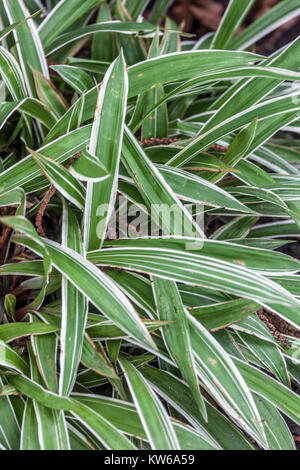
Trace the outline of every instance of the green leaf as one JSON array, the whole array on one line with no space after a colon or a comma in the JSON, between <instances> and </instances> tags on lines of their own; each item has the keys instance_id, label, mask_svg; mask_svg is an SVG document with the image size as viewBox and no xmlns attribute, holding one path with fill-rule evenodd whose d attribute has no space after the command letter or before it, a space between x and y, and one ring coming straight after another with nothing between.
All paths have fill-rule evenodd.
<instances>
[{"instance_id":1,"label":"green leaf","mask_svg":"<svg viewBox=\"0 0 300 470\"><path fill-rule=\"evenodd\" d=\"M73 396L78 401L86 405L102 415L124 433L134 437L138 437L144 440L147 437L134 404L102 396L96 395L74 393ZM209 439L203 433L175 420L172 420L172 424L181 448L189 451L191 443L195 446L191 449L211 450L219 447L215 444Z\"/></svg>"},{"instance_id":2,"label":"green leaf","mask_svg":"<svg viewBox=\"0 0 300 470\"><path fill-rule=\"evenodd\" d=\"M162 85L174 81L174 74L177 80L187 80L205 72L222 70L228 67L235 67L248 65L260 59L260 56L250 53L243 52L219 51L212 50L210 51L197 51L168 54L157 58L146 60L128 68L129 88L128 97L131 98L149 90L154 86ZM85 107L82 119L85 121L93 118L94 112L95 102L97 98L97 87L95 87L85 94ZM51 137L53 139L65 132L65 121L68 121L68 112L58 123L56 127L52 130ZM73 112L71 107L69 113ZM49 142L50 136L47 137Z\"/></svg>"},{"instance_id":3,"label":"green leaf","mask_svg":"<svg viewBox=\"0 0 300 470\"><path fill-rule=\"evenodd\" d=\"M114 33L94 33L93 35L91 56L92 60L93 60L99 63L99 61L107 61L108 63L105 69L101 72L105 73L107 69L109 64L116 58L117 54L117 47ZM111 7L107 4L107 0L104 3L100 5L96 21L97 23L101 23L112 20ZM98 70L94 71L98 73ZM138 3L141 4L140 0ZM71 60L72 58L68 59Z\"/></svg>"},{"instance_id":4,"label":"green leaf","mask_svg":"<svg viewBox=\"0 0 300 470\"><path fill-rule=\"evenodd\" d=\"M69 395L73 388L76 379L77 371L81 358L87 314L87 302L85 296L77 290L77 288L63 275L62 282L62 298L60 348L60 365L59 390L61 395ZM83 256L83 247L78 223L74 214L64 201L63 210L62 245L70 248Z\"/></svg>"},{"instance_id":5,"label":"green leaf","mask_svg":"<svg viewBox=\"0 0 300 470\"><path fill-rule=\"evenodd\" d=\"M47 56L52 54L66 45L74 41L94 33L98 33L102 32L106 33L111 32L128 35L135 35L133 34L152 32L156 29L154 26L146 22L140 23L113 21L108 21L96 24L88 25L74 31L68 32L62 35L57 37L53 42L45 47L45 51Z\"/></svg>"},{"instance_id":6,"label":"green leaf","mask_svg":"<svg viewBox=\"0 0 300 470\"><path fill-rule=\"evenodd\" d=\"M142 371L145 378L149 381L156 392L165 400L169 403L199 431L207 441L225 450L250 450L251 446L244 436L228 419L206 400L205 400L208 417L208 422L204 421L203 417L199 414L199 410L194 401L190 390L187 384L174 375L161 369L148 366L143 366Z\"/></svg>"},{"instance_id":7,"label":"green leaf","mask_svg":"<svg viewBox=\"0 0 300 470\"><path fill-rule=\"evenodd\" d=\"M84 241L86 249L95 249L101 247L105 234L108 222L116 196L119 166L124 128L128 88L127 73L123 55L122 53L109 68L106 74L99 93L89 147L89 152L98 158L101 164L105 166L110 174L110 177L103 181L94 183L88 181L85 207Z\"/></svg>"},{"instance_id":8,"label":"green leaf","mask_svg":"<svg viewBox=\"0 0 300 470\"><path fill-rule=\"evenodd\" d=\"M12 402L11 398L6 396L0 396L0 405L1 409L0 418L0 444L9 450L19 450L20 434L20 428L15 412ZM0 385L2 389L4 385L4 382L0 379Z\"/></svg>"},{"instance_id":9,"label":"green leaf","mask_svg":"<svg viewBox=\"0 0 300 470\"><path fill-rule=\"evenodd\" d=\"M254 398L259 411L262 418L267 440L269 445L269 450L295 450L295 443L286 423L283 418L274 406L261 397L254 395Z\"/></svg>"},{"instance_id":10,"label":"green leaf","mask_svg":"<svg viewBox=\"0 0 300 470\"><path fill-rule=\"evenodd\" d=\"M12 54L2 47L0 47L0 64L1 76L3 80L14 100L20 100L25 99L27 95L24 81L22 73L18 63Z\"/></svg>"},{"instance_id":11,"label":"green leaf","mask_svg":"<svg viewBox=\"0 0 300 470\"><path fill-rule=\"evenodd\" d=\"M45 103L56 117L56 118L60 118L64 115L68 108L67 104L62 94L59 93L59 92L52 83L52 82L45 77L37 70L32 69L35 84L36 92L41 102Z\"/></svg>"},{"instance_id":12,"label":"green leaf","mask_svg":"<svg viewBox=\"0 0 300 470\"><path fill-rule=\"evenodd\" d=\"M41 322L37 322L33 323L8 323L0 326L0 339L3 341L8 343L18 338L34 335L42 335L52 333L59 329L54 326L45 324Z\"/></svg>"},{"instance_id":13,"label":"green leaf","mask_svg":"<svg viewBox=\"0 0 300 470\"><path fill-rule=\"evenodd\" d=\"M232 142L223 158L224 163L235 167L239 171L244 170L242 165L238 166L238 164L246 164L250 162L242 160L245 156L255 137L257 126L257 119L255 118L253 122L239 132ZM208 180L215 183L226 175L223 172L222 174L217 174L209 175ZM242 171L242 178L244 177L244 173ZM255 174L257 182L257 171Z\"/></svg>"},{"instance_id":14,"label":"green leaf","mask_svg":"<svg viewBox=\"0 0 300 470\"><path fill-rule=\"evenodd\" d=\"M138 20L139 15L142 15L146 7L149 2L149 0L125 0L124 4L127 10L134 21Z\"/></svg>"},{"instance_id":15,"label":"green leaf","mask_svg":"<svg viewBox=\"0 0 300 470\"><path fill-rule=\"evenodd\" d=\"M226 241L210 240L201 240L201 246L193 245L193 243L189 244L189 237L170 236L168 237L153 237L149 238L145 237L114 240L105 242L105 246L138 248L153 248L177 250L183 252L186 250L196 255L206 256L217 260L224 261L259 271L266 275L279 275L283 272L294 271L299 271L300 262L296 259L278 252L269 250L238 245ZM93 254L91 254L91 259L93 258Z\"/></svg>"},{"instance_id":16,"label":"green leaf","mask_svg":"<svg viewBox=\"0 0 300 470\"><path fill-rule=\"evenodd\" d=\"M29 369L27 362L13 349L9 346L2 340L0 340L0 366L7 368L11 370L19 372L25 375L28 375Z\"/></svg>"},{"instance_id":17,"label":"green leaf","mask_svg":"<svg viewBox=\"0 0 300 470\"><path fill-rule=\"evenodd\" d=\"M85 72L77 67L75 67L68 65L54 65L50 68L60 75L60 77L78 93L81 94L90 89L94 87L94 83L90 76Z\"/></svg>"},{"instance_id":18,"label":"green leaf","mask_svg":"<svg viewBox=\"0 0 300 470\"><path fill-rule=\"evenodd\" d=\"M213 331L220 329L225 328L247 316L252 314L260 308L260 305L254 302L248 300L238 299L214 304L190 308L190 313L207 329Z\"/></svg>"},{"instance_id":19,"label":"green leaf","mask_svg":"<svg viewBox=\"0 0 300 470\"><path fill-rule=\"evenodd\" d=\"M103 417L86 406L73 399L62 397L46 390L37 383L23 376L10 376L10 382L22 393L26 395L30 398L39 402L51 409L69 411L76 416L83 425L86 426L89 431L100 440L107 449L118 450L136 450L135 446L126 438L112 425Z\"/></svg>"},{"instance_id":20,"label":"green leaf","mask_svg":"<svg viewBox=\"0 0 300 470\"><path fill-rule=\"evenodd\" d=\"M49 158L30 149L28 149L32 156L35 161L41 169L51 183L63 196L75 205L80 209L84 208L85 196L85 190L83 186L77 181L67 169L55 161Z\"/></svg>"},{"instance_id":21,"label":"green leaf","mask_svg":"<svg viewBox=\"0 0 300 470\"><path fill-rule=\"evenodd\" d=\"M214 398L230 415L235 422L238 422L241 427L256 438L260 442L264 445L265 439L264 432L261 423L259 414L252 396L238 369L234 364L232 360L222 347L206 329L192 317L190 315L189 320L190 320L191 342L199 376L205 387Z\"/></svg>"},{"instance_id":22,"label":"green leaf","mask_svg":"<svg viewBox=\"0 0 300 470\"><path fill-rule=\"evenodd\" d=\"M121 365L123 370L134 402L140 417L142 423L153 450L179 450L179 444L171 422L165 410L157 397L154 393L145 379L139 371L134 366L124 359L119 359Z\"/></svg>"},{"instance_id":23,"label":"green leaf","mask_svg":"<svg viewBox=\"0 0 300 470\"><path fill-rule=\"evenodd\" d=\"M21 67L28 92L31 97L36 97L33 75L31 69L31 67L39 71L47 78L49 78L48 68L42 45L33 19L29 19L30 14L22 0L4 0L4 5L8 17L11 23L20 22L19 26L13 32L19 57Z\"/></svg>"},{"instance_id":24,"label":"green leaf","mask_svg":"<svg viewBox=\"0 0 300 470\"><path fill-rule=\"evenodd\" d=\"M110 176L108 171L97 157L98 156L91 154L87 149L82 151L80 157L71 165L70 172L78 179L82 181L93 182L98 182L102 181Z\"/></svg>"},{"instance_id":25,"label":"green leaf","mask_svg":"<svg viewBox=\"0 0 300 470\"><path fill-rule=\"evenodd\" d=\"M27 21L27 20L35 17L40 14L42 10L39 10L29 17L17 23L14 23L10 25L3 28L0 34L0 41L4 40L10 33L20 25ZM3 11L4 7L4 5L2 8Z\"/></svg>"},{"instance_id":26,"label":"green leaf","mask_svg":"<svg viewBox=\"0 0 300 470\"><path fill-rule=\"evenodd\" d=\"M176 283L166 280L153 277L153 288L159 320L170 322L163 328L162 332L165 344L171 356L177 365L182 375L190 386L195 401L204 419L207 419L207 415L204 402L200 390L197 378L194 360L190 342L190 334L187 314L183 306L182 301Z\"/></svg>"},{"instance_id":27,"label":"green leaf","mask_svg":"<svg viewBox=\"0 0 300 470\"><path fill-rule=\"evenodd\" d=\"M202 131L201 134L168 162L169 165L174 166L182 166L196 156L201 151L207 148L218 140L252 122L256 118L259 120L263 120L279 114L283 114L288 112L292 112L296 114L299 108L299 104L296 104L298 92L286 97L285 96L267 100L260 104L252 106L245 110L232 115L229 119L225 119L221 123L216 125L205 132L205 127Z\"/></svg>"},{"instance_id":28,"label":"green leaf","mask_svg":"<svg viewBox=\"0 0 300 470\"><path fill-rule=\"evenodd\" d=\"M286 22L300 14L299 0L283 0L265 13L263 16L259 17L256 21L251 24L230 43L230 48L235 49L245 49L263 37L267 35Z\"/></svg>"},{"instance_id":29,"label":"green leaf","mask_svg":"<svg viewBox=\"0 0 300 470\"><path fill-rule=\"evenodd\" d=\"M174 212L173 228L171 233L176 234L182 234L183 227L188 227L192 234L202 235L202 231L198 224L194 222L190 214L175 195L171 188L157 169L152 163L127 127L125 129L122 151L122 160L125 165L127 170L134 181L148 208L151 208L151 216L157 224L159 226L168 233L170 233L170 221L165 218L161 210L162 207L173 208ZM151 180L148 178L151 173Z\"/></svg>"},{"instance_id":30,"label":"green leaf","mask_svg":"<svg viewBox=\"0 0 300 470\"><path fill-rule=\"evenodd\" d=\"M288 387L291 387L290 379L285 361L283 355L279 349L276 344L272 344L271 342L262 340L262 339L249 334L242 332L237 333L245 344L246 348L255 355L262 367L269 369L274 376L281 382Z\"/></svg>"},{"instance_id":31,"label":"green leaf","mask_svg":"<svg viewBox=\"0 0 300 470\"><path fill-rule=\"evenodd\" d=\"M221 80L236 79L240 77L250 77L252 78L257 77L269 79L270 78L276 79L279 81L290 78L290 79L299 80L299 73L277 67L263 66L261 65L257 66L253 65L251 66L241 66L229 68L227 66L225 69L216 71L211 71L207 73L203 72L201 75L184 82L181 84L175 87L169 92L163 95L143 117L134 127L134 132L138 130L143 121L151 115L156 109L166 102L181 96L187 95L194 90L195 86L203 86L215 80Z\"/></svg>"},{"instance_id":32,"label":"green leaf","mask_svg":"<svg viewBox=\"0 0 300 470\"><path fill-rule=\"evenodd\" d=\"M38 425L36 413L34 407L34 402L28 398L25 405L22 423L21 436L20 450L40 450L40 447L38 431Z\"/></svg>"},{"instance_id":33,"label":"green leaf","mask_svg":"<svg viewBox=\"0 0 300 470\"><path fill-rule=\"evenodd\" d=\"M233 360L250 389L264 398L274 406L279 409L297 423L299 424L300 420L300 400L296 393L293 392L289 389L269 376L259 370L239 359L235 358Z\"/></svg>"},{"instance_id":34,"label":"green leaf","mask_svg":"<svg viewBox=\"0 0 300 470\"><path fill-rule=\"evenodd\" d=\"M152 340L148 332L130 303L123 294L116 286L114 282L79 254L73 250L65 246L62 247L58 244L49 240L42 239L38 236L28 221L20 217L9 217L7 218L1 218L2 222L14 227L32 238L33 242L28 238L23 238L23 242L29 243L30 247L39 254L45 252L49 253L53 264L72 284L109 318L113 320L117 326L136 338L140 342L152 348L153 344Z\"/></svg>"},{"instance_id":35,"label":"green leaf","mask_svg":"<svg viewBox=\"0 0 300 470\"><path fill-rule=\"evenodd\" d=\"M0 197L0 205L1 207L5 207L13 205L18 205L18 207L16 211L16 215L25 215L25 209L26 203L25 194L23 190L18 188L13 190L5 192L5 190L1 192Z\"/></svg>"},{"instance_id":36,"label":"green leaf","mask_svg":"<svg viewBox=\"0 0 300 470\"><path fill-rule=\"evenodd\" d=\"M252 212L248 208L223 189L200 177L187 172L183 170L166 165L157 165L157 167L163 177L180 199L191 202L202 204L204 203L210 206L221 207L225 207L229 209L238 210L244 212Z\"/></svg>"},{"instance_id":37,"label":"green leaf","mask_svg":"<svg viewBox=\"0 0 300 470\"><path fill-rule=\"evenodd\" d=\"M85 339L83 343L83 348L81 362L89 369L93 370L97 373L104 376L114 379L118 379L118 377L112 366L109 363L106 357L104 356L103 351L101 352L89 337L86 333L85 335Z\"/></svg>"},{"instance_id":38,"label":"green leaf","mask_svg":"<svg viewBox=\"0 0 300 470\"><path fill-rule=\"evenodd\" d=\"M57 349L58 339L56 335L50 333L50 334L39 336L31 336L31 341L32 349L38 369L39 375L46 386L50 391L57 392L58 387L57 374L56 358L57 354ZM31 321L33 324L37 321L35 317L31 317Z\"/></svg>"},{"instance_id":39,"label":"green leaf","mask_svg":"<svg viewBox=\"0 0 300 470\"><path fill-rule=\"evenodd\" d=\"M217 30L212 41L211 48L216 49L226 49L229 43L241 24L254 3L254 0L250 0L246 5L242 0L231 0L224 14Z\"/></svg>"},{"instance_id":40,"label":"green leaf","mask_svg":"<svg viewBox=\"0 0 300 470\"><path fill-rule=\"evenodd\" d=\"M39 34L44 47L46 47L51 44L58 35L62 33L75 23L80 17L100 3L100 0L86 0L83 2L80 0L60 0L56 7L51 10L50 14L48 14L42 23L39 28Z\"/></svg>"},{"instance_id":41,"label":"green leaf","mask_svg":"<svg viewBox=\"0 0 300 470\"><path fill-rule=\"evenodd\" d=\"M38 168L31 155L29 155L13 166L5 171L0 175L0 186L6 189L14 189L21 186L25 192L32 192L48 186L47 180L43 175L42 170ZM76 130L65 135L53 142L40 148L36 153L42 154L44 156L53 159L57 159L58 163L63 163L75 154L85 148L89 141L91 129L90 125Z\"/></svg>"},{"instance_id":42,"label":"green leaf","mask_svg":"<svg viewBox=\"0 0 300 470\"><path fill-rule=\"evenodd\" d=\"M172 0L160 0L159 2L155 2L155 4L151 14L151 16L150 18L153 23L158 23L161 16L163 16L172 2Z\"/></svg>"},{"instance_id":43,"label":"green leaf","mask_svg":"<svg viewBox=\"0 0 300 470\"><path fill-rule=\"evenodd\" d=\"M212 289L217 289L261 303L284 318L295 326L299 326L299 303L291 294L276 283L254 271L239 265L184 251L149 247L127 248L121 247L92 252L88 256L88 260L103 266L113 266L150 274L169 279L194 285L200 285Z\"/></svg>"},{"instance_id":44,"label":"green leaf","mask_svg":"<svg viewBox=\"0 0 300 470\"><path fill-rule=\"evenodd\" d=\"M25 98L24 100L5 103L0 103L0 128L2 128L13 113L18 110L25 113L25 114L35 118L47 127L51 128L55 121L55 119L48 108L38 100L31 98ZM25 122L27 126L27 121L25 118Z\"/></svg>"}]
</instances>

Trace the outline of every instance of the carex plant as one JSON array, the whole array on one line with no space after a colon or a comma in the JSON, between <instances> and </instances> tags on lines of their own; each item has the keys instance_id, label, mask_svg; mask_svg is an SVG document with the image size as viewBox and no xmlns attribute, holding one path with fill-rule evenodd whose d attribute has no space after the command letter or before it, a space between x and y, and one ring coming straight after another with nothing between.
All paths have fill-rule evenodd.
<instances>
[{"instance_id":1,"label":"carex plant","mask_svg":"<svg viewBox=\"0 0 300 470\"><path fill-rule=\"evenodd\" d=\"M284 0L242 30L240 26L255 1L231 0L216 32L200 38L185 33L166 14L171 1L123 0L3 0L0 4L0 98L0 198L2 230L0 239L1 275L0 348L0 449L103 450L181 450L288 450L296 447L287 423L300 421L299 379L300 264L289 247L300 235L300 145L296 138L300 130L300 38L266 56L257 53L257 41L300 13L300 0ZM127 218L122 230L118 224L124 213ZM117 222L113 234L109 229L112 218Z\"/></svg>"}]
</instances>

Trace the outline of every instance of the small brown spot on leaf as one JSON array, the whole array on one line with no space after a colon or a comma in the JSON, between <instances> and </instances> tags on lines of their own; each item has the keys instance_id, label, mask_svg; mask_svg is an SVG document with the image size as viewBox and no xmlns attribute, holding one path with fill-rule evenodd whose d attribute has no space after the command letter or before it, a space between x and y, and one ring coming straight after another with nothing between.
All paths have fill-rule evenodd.
<instances>
[{"instance_id":1,"label":"small brown spot on leaf","mask_svg":"<svg viewBox=\"0 0 300 470\"><path fill-rule=\"evenodd\" d=\"M231 261L236 264L238 264L244 266L246 266L246 263L243 261L236 259Z\"/></svg>"},{"instance_id":2,"label":"small brown spot on leaf","mask_svg":"<svg viewBox=\"0 0 300 470\"><path fill-rule=\"evenodd\" d=\"M217 365L217 360L216 360L212 358L208 358L209 362L214 366Z\"/></svg>"}]
</instances>

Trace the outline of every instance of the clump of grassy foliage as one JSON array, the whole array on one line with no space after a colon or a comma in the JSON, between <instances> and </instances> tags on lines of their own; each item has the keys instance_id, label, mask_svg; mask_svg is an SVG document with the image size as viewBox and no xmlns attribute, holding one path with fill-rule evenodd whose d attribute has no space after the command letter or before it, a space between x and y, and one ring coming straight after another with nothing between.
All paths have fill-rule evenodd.
<instances>
[{"instance_id":1,"label":"clump of grassy foliage","mask_svg":"<svg viewBox=\"0 0 300 470\"><path fill-rule=\"evenodd\" d=\"M299 134L300 90L300 38L268 57L255 54L257 41L299 13L300 0L284 0L237 35L238 30L254 1L231 0L217 32L198 39L182 33L177 25L165 15L171 1L157 0L145 16L148 0L3 0L0 4L1 31L0 36L0 152L1 259L0 364L0 449L109 450L160 449L208 450L295 449L293 438L282 414L299 424L300 402L296 391L299 383L300 261L277 250L300 235L300 144L290 136ZM107 229L112 211L120 219L125 202L150 211L158 235L110 237ZM171 207L179 217L170 224L158 207ZM191 226L191 234L181 232L183 222ZM105 204L111 210L99 211Z\"/></svg>"}]
</instances>

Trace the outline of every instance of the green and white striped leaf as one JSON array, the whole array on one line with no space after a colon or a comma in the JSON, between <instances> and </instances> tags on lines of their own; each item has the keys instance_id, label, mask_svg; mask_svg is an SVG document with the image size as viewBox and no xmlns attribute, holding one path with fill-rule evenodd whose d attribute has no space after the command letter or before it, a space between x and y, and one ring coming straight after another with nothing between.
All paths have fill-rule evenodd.
<instances>
[{"instance_id":1,"label":"green and white striped leaf","mask_svg":"<svg viewBox=\"0 0 300 470\"><path fill-rule=\"evenodd\" d=\"M150 382L155 391L165 400L170 404L196 428L208 441L224 450L250 450L251 446L240 431L220 412L205 399L208 418L206 423L199 413L199 410L194 401L189 388L187 384L171 373L160 369L148 366L144 366L141 370L146 379Z\"/></svg>"},{"instance_id":2,"label":"green and white striped leaf","mask_svg":"<svg viewBox=\"0 0 300 470\"><path fill-rule=\"evenodd\" d=\"M1 409L0 418L0 445L9 450L19 450L20 446L20 428L14 407L11 398L7 396L0 396L0 405ZM0 377L0 387L3 389L4 383Z\"/></svg>"},{"instance_id":3,"label":"green and white striped leaf","mask_svg":"<svg viewBox=\"0 0 300 470\"><path fill-rule=\"evenodd\" d=\"M87 249L95 249L101 247L104 239L108 221L115 201L117 188L120 156L121 152L124 128L128 88L127 73L123 53L110 66L105 76L99 93L89 147L89 152L97 157L101 163L108 171L110 175L106 180L94 183L88 181L85 208L84 235L84 242Z\"/></svg>"},{"instance_id":4,"label":"green and white striped leaf","mask_svg":"<svg viewBox=\"0 0 300 470\"><path fill-rule=\"evenodd\" d=\"M0 340L0 366L8 369L9 370L16 371L25 375L28 375L29 369L27 362L13 349L2 340Z\"/></svg>"},{"instance_id":5,"label":"green and white striped leaf","mask_svg":"<svg viewBox=\"0 0 300 470\"><path fill-rule=\"evenodd\" d=\"M63 96L55 87L52 82L45 77L38 70L32 69L35 84L36 92L41 102L45 104L50 109L54 116L58 119L64 115L68 108L67 102L65 100Z\"/></svg>"},{"instance_id":6,"label":"green and white striped leaf","mask_svg":"<svg viewBox=\"0 0 300 470\"><path fill-rule=\"evenodd\" d=\"M23 376L19 375L20 376L10 376L10 382L22 393L26 395L30 398L45 405L49 409L61 411L69 411L78 418L81 423L97 438L101 441L106 449L110 450L136 450L136 447L108 421L99 414L88 407L73 399L62 397L46 390L42 387L38 383Z\"/></svg>"},{"instance_id":7,"label":"green and white striped leaf","mask_svg":"<svg viewBox=\"0 0 300 470\"><path fill-rule=\"evenodd\" d=\"M289 322L298 327L300 323L299 312L299 302L287 291L273 281L264 277L258 273L242 266L196 254L169 249L155 248L125 248L121 247L92 252L88 256L89 260L99 265L120 267L138 272L147 273L164 278L195 285L200 285L212 289L217 289L261 303L284 318Z\"/></svg>"},{"instance_id":8,"label":"green and white striped leaf","mask_svg":"<svg viewBox=\"0 0 300 470\"><path fill-rule=\"evenodd\" d=\"M260 417L253 398L244 380L232 360L221 346L205 328L192 317L189 316L191 330L191 341L198 372L199 376L205 387L214 398L231 417L236 422L246 431L255 436L256 440L260 441L264 445L265 439L264 432L261 423Z\"/></svg>"},{"instance_id":9,"label":"green and white striped leaf","mask_svg":"<svg viewBox=\"0 0 300 470\"><path fill-rule=\"evenodd\" d=\"M77 67L75 67L68 65L54 65L50 68L60 75L60 77L78 93L81 94L90 89L94 87L94 83L90 76L86 72L82 70Z\"/></svg>"},{"instance_id":10,"label":"green and white striped leaf","mask_svg":"<svg viewBox=\"0 0 300 470\"><path fill-rule=\"evenodd\" d=\"M251 8L255 0L248 1L246 5L242 0L231 0L224 14L217 30L212 41L211 48L216 49L226 49L228 44L231 40Z\"/></svg>"},{"instance_id":11,"label":"green and white striped leaf","mask_svg":"<svg viewBox=\"0 0 300 470\"><path fill-rule=\"evenodd\" d=\"M300 400L296 393L293 392L289 389L269 376L254 367L239 359L235 358L233 360L242 375L248 386L251 390L265 399L288 416L297 423L299 424L300 420Z\"/></svg>"},{"instance_id":12,"label":"green and white striped leaf","mask_svg":"<svg viewBox=\"0 0 300 470\"><path fill-rule=\"evenodd\" d=\"M61 323L60 346L60 364L59 391L61 395L69 395L73 389L82 352L83 341L87 315L87 301L85 296L64 276L62 278L62 312ZM62 239L62 247L69 247L83 256L83 247L78 223L74 214L68 205L64 201L63 212Z\"/></svg>"},{"instance_id":13,"label":"green and white striped leaf","mask_svg":"<svg viewBox=\"0 0 300 470\"><path fill-rule=\"evenodd\" d=\"M42 335L52 333L59 329L54 326L50 325L40 322L36 322L32 323L9 323L0 325L0 339L5 342L8 343L18 338L34 335Z\"/></svg>"},{"instance_id":14,"label":"green and white striped leaf","mask_svg":"<svg viewBox=\"0 0 300 470\"><path fill-rule=\"evenodd\" d=\"M165 410L159 400L150 387L146 380L138 370L134 366L124 359L119 359L121 365L125 375L125 377L140 418L153 450L179 450L179 444L171 422Z\"/></svg>"},{"instance_id":15,"label":"green and white striped leaf","mask_svg":"<svg viewBox=\"0 0 300 470\"><path fill-rule=\"evenodd\" d=\"M31 69L31 67L39 71L47 78L49 78L48 68L42 45L33 19L28 19L30 15L23 0L3 0L4 6L8 17L11 23L22 22L13 32L25 83L26 83L27 91L31 97L36 97L33 75ZM27 18L26 23L24 20Z\"/></svg>"},{"instance_id":16,"label":"green and white striped leaf","mask_svg":"<svg viewBox=\"0 0 300 470\"><path fill-rule=\"evenodd\" d=\"M31 248L39 254L50 253L51 260L54 266L84 295L109 318L113 320L120 328L125 330L129 335L133 335L138 341L147 346L153 347L153 342L146 328L141 321L131 304L120 290L116 286L114 282L79 254L66 246L62 247L58 244L49 240L41 239L36 233L30 223L20 217L9 217L7 218L1 218L2 221L30 236L31 238L22 237L22 242L29 244Z\"/></svg>"},{"instance_id":17,"label":"green and white striped leaf","mask_svg":"<svg viewBox=\"0 0 300 470\"><path fill-rule=\"evenodd\" d=\"M194 399L204 419L207 419L207 415L204 402L200 390L197 378L196 371L190 340L190 334L187 313L184 308L176 283L168 280L153 277L153 290L156 303L158 316L160 320L170 322L162 330L164 341L171 357L173 357L182 375L190 386Z\"/></svg>"},{"instance_id":18,"label":"green and white striped leaf","mask_svg":"<svg viewBox=\"0 0 300 470\"><path fill-rule=\"evenodd\" d=\"M78 19L87 12L99 4L101 0L86 0L83 2L80 0L60 0L57 4L46 17L40 26L38 32L44 47L45 47L52 43L57 36L69 28Z\"/></svg>"},{"instance_id":19,"label":"green and white striped leaf","mask_svg":"<svg viewBox=\"0 0 300 470\"><path fill-rule=\"evenodd\" d=\"M230 48L235 49L245 49L263 37L267 35L283 24L292 19L300 14L300 6L298 0L283 0L250 25L230 43Z\"/></svg>"},{"instance_id":20,"label":"green and white striped leaf","mask_svg":"<svg viewBox=\"0 0 300 470\"><path fill-rule=\"evenodd\" d=\"M47 178L63 196L75 205L80 209L84 208L85 198L85 190L83 186L77 181L67 169L60 164L53 160L49 158L30 149L28 149L36 163L37 163Z\"/></svg>"}]
</instances>

